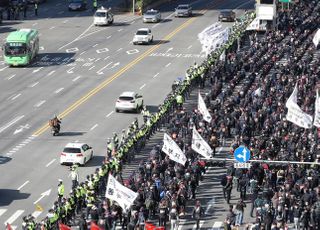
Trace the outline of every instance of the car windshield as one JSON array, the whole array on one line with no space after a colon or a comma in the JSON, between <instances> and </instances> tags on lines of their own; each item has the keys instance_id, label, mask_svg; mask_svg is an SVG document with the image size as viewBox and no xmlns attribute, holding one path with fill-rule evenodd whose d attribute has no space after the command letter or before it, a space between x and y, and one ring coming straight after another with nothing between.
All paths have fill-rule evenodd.
<instances>
[{"instance_id":1,"label":"car windshield","mask_svg":"<svg viewBox=\"0 0 320 230\"><path fill-rule=\"evenodd\" d=\"M178 6L177 9L181 9L184 10L188 9L188 6Z\"/></svg>"},{"instance_id":2,"label":"car windshield","mask_svg":"<svg viewBox=\"0 0 320 230\"><path fill-rule=\"evenodd\" d=\"M157 13L157 11L148 11L144 14L149 15L156 15Z\"/></svg>"},{"instance_id":3,"label":"car windshield","mask_svg":"<svg viewBox=\"0 0 320 230\"><path fill-rule=\"evenodd\" d=\"M64 148L63 152L66 153L81 153L81 152L80 148L71 148L67 147L69 148Z\"/></svg>"},{"instance_id":4,"label":"car windshield","mask_svg":"<svg viewBox=\"0 0 320 230\"><path fill-rule=\"evenodd\" d=\"M231 11L222 11L221 14L225 16L227 16L231 15Z\"/></svg>"},{"instance_id":5,"label":"car windshield","mask_svg":"<svg viewBox=\"0 0 320 230\"><path fill-rule=\"evenodd\" d=\"M133 97L125 96L120 96L119 99L123 101L130 101L135 99Z\"/></svg>"},{"instance_id":6,"label":"car windshield","mask_svg":"<svg viewBox=\"0 0 320 230\"><path fill-rule=\"evenodd\" d=\"M26 45L25 43L17 42L8 42L10 43L6 43L5 48L5 55L10 56L15 56L22 55L26 54Z\"/></svg>"},{"instance_id":7,"label":"car windshield","mask_svg":"<svg viewBox=\"0 0 320 230\"><path fill-rule=\"evenodd\" d=\"M106 17L106 13L104 12L96 12L95 15L97 17Z\"/></svg>"},{"instance_id":8,"label":"car windshield","mask_svg":"<svg viewBox=\"0 0 320 230\"><path fill-rule=\"evenodd\" d=\"M148 31L144 30L138 30L136 34L137 35L148 35Z\"/></svg>"}]
</instances>

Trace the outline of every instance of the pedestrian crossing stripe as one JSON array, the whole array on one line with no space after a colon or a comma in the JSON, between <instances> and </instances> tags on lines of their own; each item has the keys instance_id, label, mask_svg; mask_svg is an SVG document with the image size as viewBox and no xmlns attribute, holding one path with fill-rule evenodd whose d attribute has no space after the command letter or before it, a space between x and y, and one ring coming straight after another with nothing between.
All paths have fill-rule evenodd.
<instances>
[{"instance_id":1,"label":"pedestrian crossing stripe","mask_svg":"<svg viewBox=\"0 0 320 230\"><path fill-rule=\"evenodd\" d=\"M36 204L36 211L38 211L42 212L43 210L43 208L38 204Z\"/></svg>"},{"instance_id":2,"label":"pedestrian crossing stripe","mask_svg":"<svg viewBox=\"0 0 320 230\"><path fill-rule=\"evenodd\" d=\"M8 210L6 209L0 209L0 217Z\"/></svg>"}]
</instances>

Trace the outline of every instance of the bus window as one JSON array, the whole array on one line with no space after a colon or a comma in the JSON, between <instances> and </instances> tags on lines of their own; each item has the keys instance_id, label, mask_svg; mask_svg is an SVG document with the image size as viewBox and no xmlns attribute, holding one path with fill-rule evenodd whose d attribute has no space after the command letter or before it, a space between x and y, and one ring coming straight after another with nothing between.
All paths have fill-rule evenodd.
<instances>
[{"instance_id":1,"label":"bus window","mask_svg":"<svg viewBox=\"0 0 320 230\"><path fill-rule=\"evenodd\" d=\"M22 55L26 54L26 45L25 43L9 42L11 43L6 43L5 48L5 55L9 56L13 56Z\"/></svg>"}]
</instances>

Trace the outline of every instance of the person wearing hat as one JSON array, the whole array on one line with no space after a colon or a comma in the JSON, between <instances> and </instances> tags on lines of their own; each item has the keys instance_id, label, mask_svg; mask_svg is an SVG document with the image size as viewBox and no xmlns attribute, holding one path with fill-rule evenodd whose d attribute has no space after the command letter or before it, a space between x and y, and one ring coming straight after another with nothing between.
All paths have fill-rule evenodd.
<instances>
[{"instance_id":1,"label":"person wearing hat","mask_svg":"<svg viewBox=\"0 0 320 230\"><path fill-rule=\"evenodd\" d=\"M61 179L59 179L58 190L58 202L61 203L61 201L64 195L64 191L65 187L64 188L63 180Z\"/></svg>"}]
</instances>

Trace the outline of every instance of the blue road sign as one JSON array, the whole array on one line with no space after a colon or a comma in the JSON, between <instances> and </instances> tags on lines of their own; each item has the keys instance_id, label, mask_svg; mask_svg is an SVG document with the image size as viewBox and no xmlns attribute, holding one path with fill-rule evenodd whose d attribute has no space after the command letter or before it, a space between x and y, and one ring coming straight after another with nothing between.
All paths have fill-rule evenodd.
<instances>
[{"instance_id":1,"label":"blue road sign","mask_svg":"<svg viewBox=\"0 0 320 230\"><path fill-rule=\"evenodd\" d=\"M241 163L245 163L246 161L250 160L250 150L244 146L241 146L237 148L234 152L234 157L237 161Z\"/></svg>"}]
</instances>

